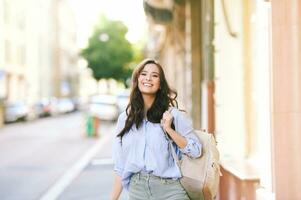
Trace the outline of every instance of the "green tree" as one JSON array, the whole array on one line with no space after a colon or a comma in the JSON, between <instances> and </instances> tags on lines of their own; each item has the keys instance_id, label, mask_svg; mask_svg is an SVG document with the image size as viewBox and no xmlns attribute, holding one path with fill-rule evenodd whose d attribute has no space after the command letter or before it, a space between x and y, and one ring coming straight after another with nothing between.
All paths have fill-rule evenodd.
<instances>
[{"instance_id":1,"label":"green tree","mask_svg":"<svg viewBox=\"0 0 301 200\"><path fill-rule=\"evenodd\" d=\"M127 80L131 75L133 69L128 65L134 58L132 46L125 36L128 30L126 26L120 21L112 21L107 19L106 17L102 16L99 23L95 28L92 35L89 39L88 46L81 51L81 55L87 60L88 66L92 70L94 78L98 81L101 79L114 79L125 84Z\"/></svg>"}]
</instances>

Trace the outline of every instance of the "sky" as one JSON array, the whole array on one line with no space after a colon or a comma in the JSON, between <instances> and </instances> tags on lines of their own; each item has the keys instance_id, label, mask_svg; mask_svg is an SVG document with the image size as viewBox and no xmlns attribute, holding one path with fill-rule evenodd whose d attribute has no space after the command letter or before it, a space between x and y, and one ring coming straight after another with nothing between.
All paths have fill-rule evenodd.
<instances>
[{"instance_id":1,"label":"sky","mask_svg":"<svg viewBox=\"0 0 301 200\"><path fill-rule=\"evenodd\" d=\"M81 48L85 47L87 39L91 33L93 29L93 27L97 21L100 14L105 14L109 19L116 20L121 20L128 27L129 31L126 37L130 42L134 43L138 41L143 38L146 32L146 19L145 14L143 8L143 0L68 0L75 13L77 22L77 28L78 46Z\"/></svg>"}]
</instances>

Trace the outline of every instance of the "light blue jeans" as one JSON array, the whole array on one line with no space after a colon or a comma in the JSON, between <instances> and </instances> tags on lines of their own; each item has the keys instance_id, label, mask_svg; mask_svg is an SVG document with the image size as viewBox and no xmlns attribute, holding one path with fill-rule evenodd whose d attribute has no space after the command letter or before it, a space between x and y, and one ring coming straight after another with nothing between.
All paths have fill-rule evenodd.
<instances>
[{"instance_id":1,"label":"light blue jeans","mask_svg":"<svg viewBox=\"0 0 301 200\"><path fill-rule=\"evenodd\" d=\"M186 192L181 185L178 179L176 180L169 178L162 178L148 174L144 174L138 173L133 175L130 181L129 190L129 200L189 200L189 197L188 197Z\"/></svg>"}]
</instances>

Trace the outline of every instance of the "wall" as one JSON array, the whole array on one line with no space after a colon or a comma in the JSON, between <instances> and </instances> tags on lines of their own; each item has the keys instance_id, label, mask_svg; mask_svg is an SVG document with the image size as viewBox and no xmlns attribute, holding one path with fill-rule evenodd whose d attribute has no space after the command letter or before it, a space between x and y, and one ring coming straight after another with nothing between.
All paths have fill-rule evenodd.
<instances>
[{"instance_id":1,"label":"wall","mask_svg":"<svg viewBox=\"0 0 301 200\"><path fill-rule=\"evenodd\" d=\"M272 88L272 108L271 112L272 120L272 141L273 163L273 188L276 194L276 199L301 199L300 187L301 183L301 157L298 152L301 152L301 76L301 41L300 37L301 23L301 2L297 0L289 0L285 1L272 1L272 47L273 55L272 59L273 67L271 72Z\"/></svg>"},{"instance_id":2,"label":"wall","mask_svg":"<svg viewBox=\"0 0 301 200\"><path fill-rule=\"evenodd\" d=\"M215 76L216 90L215 95L216 113L216 135L219 142L219 147L223 157L229 157L243 158L246 152L245 148L246 144L245 140L246 134L244 108L244 70L246 66L244 64L243 34L242 7L242 1L236 0L231 0L226 4L230 21L232 28L236 33L238 37L232 37L229 33L225 21L221 1L215 1L215 37L214 41L215 47Z\"/></svg>"}]
</instances>

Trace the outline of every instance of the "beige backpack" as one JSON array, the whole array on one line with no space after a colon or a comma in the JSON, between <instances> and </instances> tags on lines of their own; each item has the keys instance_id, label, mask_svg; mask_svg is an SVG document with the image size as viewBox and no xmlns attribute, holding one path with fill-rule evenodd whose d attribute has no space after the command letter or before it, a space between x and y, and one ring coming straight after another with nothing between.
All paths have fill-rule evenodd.
<instances>
[{"instance_id":1,"label":"beige backpack","mask_svg":"<svg viewBox=\"0 0 301 200\"><path fill-rule=\"evenodd\" d=\"M172 150L172 154L177 163L180 168L182 174L182 178L180 180L181 183L191 200L211 200L215 199L218 192L219 183L221 174L220 170L219 159L219 152L217 148L216 141L213 135L206 132L197 130L195 132L200 141L202 145L202 153L201 157L195 159L183 154L181 160L179 160L176 154L173 146L171 140L169 140L170 149Z\"/></svg>"}]
</instances>

